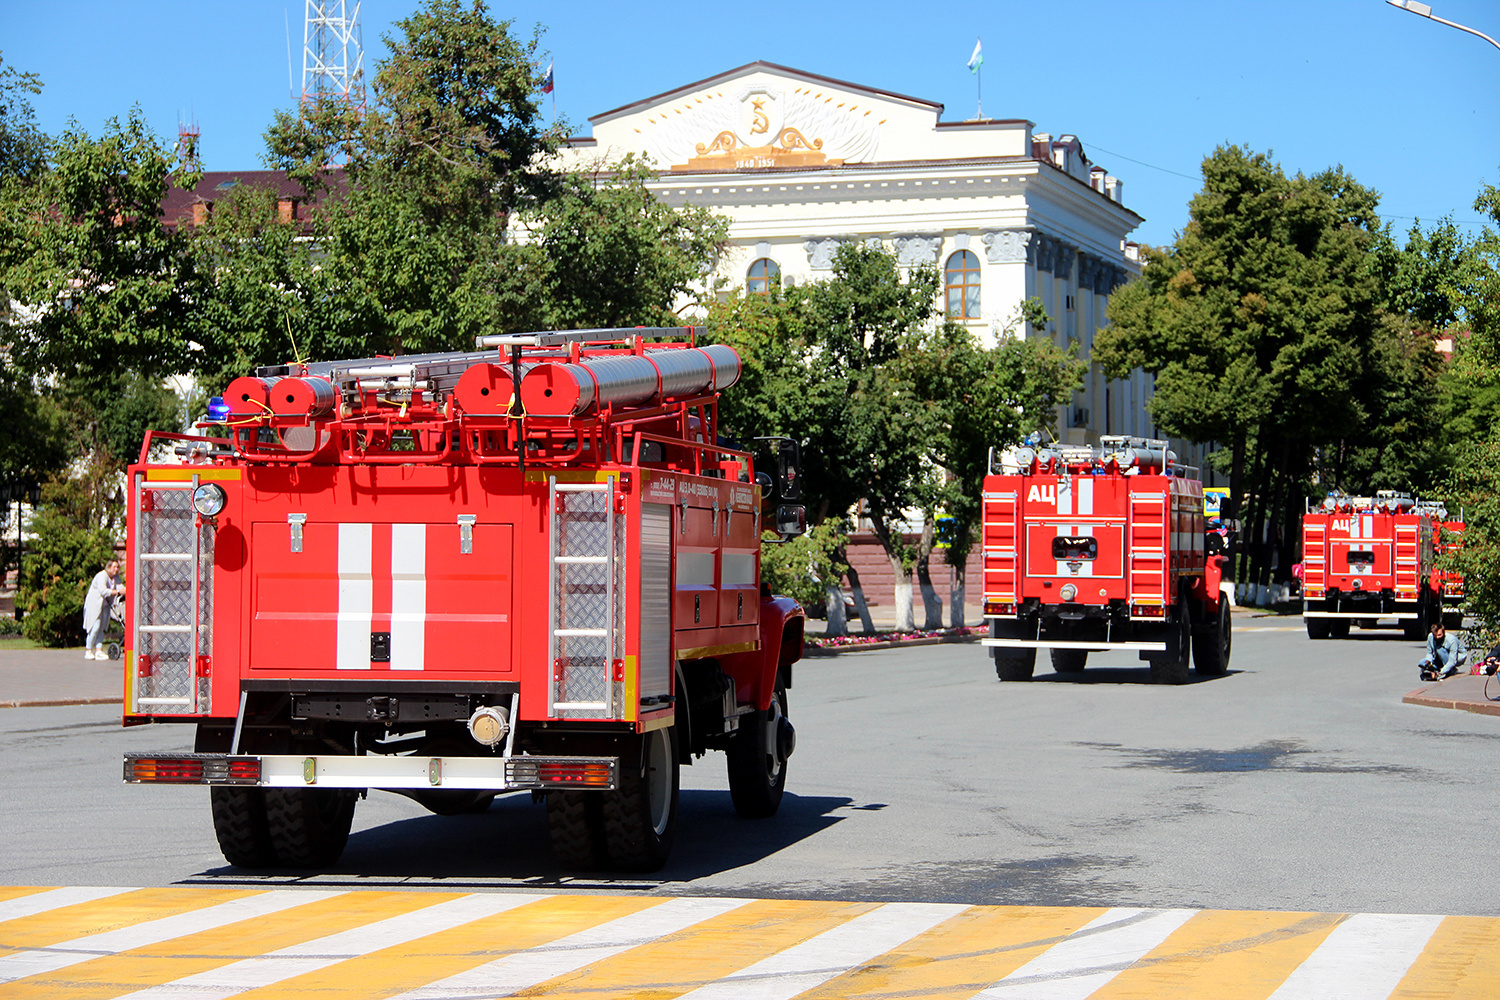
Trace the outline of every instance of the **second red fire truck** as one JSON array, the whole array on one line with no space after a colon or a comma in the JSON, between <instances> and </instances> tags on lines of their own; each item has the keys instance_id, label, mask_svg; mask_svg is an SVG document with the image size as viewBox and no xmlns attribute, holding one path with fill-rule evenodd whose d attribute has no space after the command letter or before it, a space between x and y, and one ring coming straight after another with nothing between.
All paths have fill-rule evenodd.
<instances>
[{"instance_id":1,"label":"second red fire truck","mask_svg":"<svg viewBox=\"0 0 1500 1000\"><path fill-rule=\"evenodd\" d=\"M328 866L342 853L357 799L369 788L399 791L439 814L484 810L497 793L527 789L544 802L555 856L565 868L651 870L664 864L676 830L679 766L714 748L727 752L729 794L742 816L767 816L778 811L795 740L786 697L802 649L803 609L761 588L761 530L800 533L795 446L764 438L765 462L718 439L717 394L737 381L741 361L729 346L696 347L690 330L552 331L487 338L476 352L276 366L232 382L213 416L227 437L152 436L129 474L132 589L127 625L124 724L181 723L195 728L195 752L127 754L126 782L209 785L213 825L226 859L243 867Z\"/></svg>"},{"instance_id":2,"label":"second red fire truck","mask_svg":"<svg viewBox=\"0 0 1500 1000\"><path fill-rule=\"evenodd\" d=\"M1227 558L1207 548L1202 484L1192 470L1177 465L1165 441L1106 435L1097 447L1018 448L995 458L983 488L984 613L991 632L983 642L989 648L1001 681L1029 680L1033 675L1037 649L1049 648L1054 669L1061 674L1084 671L1089 651L1130 650L1149 662L1153 681L1178 684L1189 680L1189 660L1201 675L1222 675L1228 670L1232 636L1230 602L1220 586Z\"/></svg>"}]
</instances>

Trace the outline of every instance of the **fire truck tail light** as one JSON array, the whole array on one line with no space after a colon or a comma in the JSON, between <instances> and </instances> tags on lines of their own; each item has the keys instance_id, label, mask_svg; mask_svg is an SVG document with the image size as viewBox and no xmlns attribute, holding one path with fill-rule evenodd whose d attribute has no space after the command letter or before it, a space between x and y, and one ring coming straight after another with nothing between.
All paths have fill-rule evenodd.
<instances>
[{"instance_id":1,"label":"fire truck tail light","mask_svg":"<svg viewBox=\"0 0 1500 1000\"><path fill-rule=\"evenodd\" d=\"M537 757L521 756L511 758L507 764L507 783L512 787L527 787L547 789L571 788L607 790L617 787L618 758L556 757Z\"/></svg>"},{"instance_id":2,"label":"fire truck tail light","mask_svg":"<svg viewBox=\"0 0 1500 1000\"><path fill-rule=\"evenodd\" d=\"M1015 605L1011 603L1004 603L996 601L986 601L984 608L984 614L987 616L1014 616L1016 613Z\"/></svg>"},{"instance_id":3,"label":"fire truck tail light","mask_svg":"<svg viewBox=\"0 0 1500 1000\"><path fill-rule=\"evenodd\" d=\"M230 757L208 754L183 754L170 756L126 756L124 763L124 781L131 783L223 784L256 785L261 780L261 760L255 757Z\"/></svg>"},{"instance_id":4,"label":"fire truck tail light","mask_svg":"<svg viewBox=\"0 0 1500 1000\"><path fill-rule=\"evenodd\" d=\"M1140 617L1161 618L1165 618L1165 607L1154 605L1132 605L1131 610L1132 617Z\"/></svg>"}]
</instances>

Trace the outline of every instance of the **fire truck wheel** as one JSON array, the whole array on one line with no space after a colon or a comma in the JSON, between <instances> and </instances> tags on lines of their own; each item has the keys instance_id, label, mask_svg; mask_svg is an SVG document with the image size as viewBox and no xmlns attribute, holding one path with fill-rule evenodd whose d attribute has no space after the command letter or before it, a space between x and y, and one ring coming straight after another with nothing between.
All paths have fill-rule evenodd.
<instances>
[{"instance_id":1,"label":"fire truck wheel","mask_svg":"<svg viewBox=\"0 0 1500 1000\"><path fill-rule=\"evenodd\" d=\"M296 868L317 868L334 864L343 852L351 826L358 795L358 789L273 788L265 789L266 811L271 843L280 866Z\"/></svg>"},{"instance_id":2,"label":"fire truck wheel","mask_svg":"<svg viewBox=\"0 0 1500 1000\"><path fill-rule=\"evenodd\" d=\"M1075 649L1059 649L1053 648L1050 653L1053 667L1057 673L1082 673L1086 667L1088 651Z\"/></svg>"},{"instance_id":3,"label":"fire truck wheel","mask_svg":"<svg viewBox=\"0 0 1500 1000\"><path fill-rule=\"evenodd\" d=\"M995 658L995 666L998 679L1002 681L1026 681L1032 679L1035 666L1036 650L1032 648L1028 649L1007 649L1005 655L1001 655L997 647Z\"/></svg>"},{"instance_id":4,"label":"fire truck wheel","mask_svg":"<svg viewBox=\"0 0 1500 1000\"><path fill-rule=\"evenodd\" d=\"M1309 638L1315 640L1319 640L1328 639L1330 632L1329 623L1329 619L1313 618L1305 619L1306 629Z\"/></svg>"},{"instance_id":5,"label":"fire truck wheel","mask_svg":"<svg viewBox=\"0 0 1500 1000\"><path fill-rule=\"evenodd\" d=\"M276 866L276 857L271 844L267 821L264 789L227 786L211 786L210 801L214 830L223 855L231 865L244 868L263 868Z\"/></svg>"},{"instance_id":6,"label":"fire truck wheel","mask_svg":"<svg viewBox=\"0 0 1500 1000\"><path fill-rule=\"evenodd\" d=\"M1189 680L1189 658L1191 643L1190 622L1186 604L1179 604L1176 617L1172 625L1176 632L1168 647L1175 646L1175 650L1170 648L1166 654L1149 659L1152 684L1183 684Z\"/></svg>"},{"instance_id":7,"label":"fire truck wheel","mask_svg":"<svg viewBox=\"0 0 1500 1000\"><path fill-rule=\"evenodd\" d=\"M1193 636L1193 667L1200 676L1223 676L1228 670L1232 640L1231 614L1228 601L1221 599L1216 621L1211 631L1204 631Z\"/></svg>"},{"instance_id":8,"label":"fire truck wheel","mask_svg":"<svg viewBox=\"0 0 1500 1000\"><path fill-rule=\"evenodd\" d=\"M1452 611L1442 613L1442 619L1445 629L1450 631L1462 629L1464 619L1462 611Z\"/></svg>"},{"instance_id":9,"label":"fire truck wheel","mask_svg":"<svg viewBox=\"0 0 1500 1000\"><path fill-rule=\"evenodd\" d=\"M546 808L553 858L561 868L579 871L592 871L604 867L606 857L603 846L602 794L594 792L570 791L548 791L546 795Z\"/></svg>"},{"instance_id":10,"label":"fire truck wheel","mask_svg":"<svg viewBox=\"0 0 1500 1000\"><path fill-rule=\"evenodd\" d=\"M1349 638L1351 622L1349 619L1333 619L1328 622L1329 637L1333 639L1345 639Z\"/></svg>"},{"instance_id":11,"label":"fire truck wheel","mask_svg":"<svg viewBox=\"0 0 1500 1000\"><path fill-rule=\"evenodd\" d=\"M675 725L645 734L641 772L622 767L618 789L602 793L604 840L610 863L616 869L640 872L656 871L665 863L674 838L679 796L679 752Z\"/></svg>"},{"instance_id":12,"label":"fire truck wheel","mask_svg":"<svg viewBox=\"0 0 1500 1000\"><path fill-rule=\"evenodd\" d=\"M788 725L786 691L778 680L768 711L759 716L759 726L748 716L728 748L728 777L732 802L738 814L744 818L765 818L777 813L784 791L788 750L781 734L784 722Z\"/></svg>"}]
</instances>

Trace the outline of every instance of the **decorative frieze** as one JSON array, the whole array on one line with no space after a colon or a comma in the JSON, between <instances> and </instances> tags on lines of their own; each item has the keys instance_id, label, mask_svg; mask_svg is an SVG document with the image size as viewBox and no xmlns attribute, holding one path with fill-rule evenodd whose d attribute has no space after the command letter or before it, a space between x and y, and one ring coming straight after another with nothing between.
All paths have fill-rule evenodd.
<instances>
[{"instance_id":1,"label":"decorative frieze","mask_svg":"<svg viewBox=\"0 0 1500 1000\"><path fill-rule=\"evenodd\" d=\"M942 236L905 235L896 237L893 242L896 251L898 264L904 267L910 267L936 263L938 253L942 243Z\"/></svg>"},{"instance_id":2,"label":"decorative frieze","mask_svg":"<svg viewBox=\"0 0 1500 1000\"><path fill-rule=\"evenodd\" d=\"M846 241L839 238L826 237L808 239L804 244L804 249L808 257L809 268L813 270L831 270L833 265L833 259L839 247Z\"/></svg>"},{"instance_id":3,"label":"decorative frieze","mask_svg":"<svg viewBox=\"0 0 1500 1000\"><path fill-rule=\"evenodd\" d=\"M1004 230L983 233L982 241L986 248L986 260L991 263L1033 263L1034 249L1032 241L1033 233L1029 230Z\"/></svg>"}]
</instances>

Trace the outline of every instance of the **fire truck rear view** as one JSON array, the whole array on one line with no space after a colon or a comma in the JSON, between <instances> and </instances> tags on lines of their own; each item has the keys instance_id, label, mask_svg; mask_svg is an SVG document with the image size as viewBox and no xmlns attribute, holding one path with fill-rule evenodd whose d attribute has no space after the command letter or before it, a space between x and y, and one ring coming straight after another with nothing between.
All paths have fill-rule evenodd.
<instances>
[{"instance_id":1,"label":"fire truck rear view","mask_svg":"<svg viewBox=\"0 0 1500 1000\"><path fill-rule=\"evenodd\" d=\"M1220 586L1227 557L1206 550L1203 490L1195 471L1177 464L1165 441L1106 435L1097 447L1016 448L993 458L983 489L984 614L990 625L989 646L1001 681L1030 680L1038 648L1050 648L1054 670L1064 674L1084 671L1089 650L1132 650L1148 662L1154 682L1179 684L1189 680L1189 656L1200 675L1220 675L1227 672L1231 646L1230 603Z\"/></svg>"},{"instance_id":2,"label":"fire truck rear view","mask_svg":"<svg viewBox=\"0 0 1500 1000\"><path fill-rule=\"evenodd\" d=\"M1313 639L1346 638L1352 623L1374 624L1380 619L1395 619L1408 640L1422 638L1430 622L1443 618L1450 628L1462 625L1463 581L1459 575L1438 569L1437 558L1445 544L1457 548L1464 524L1447 520L1447 511L1440 504L1418 501L1407 491L1378 491L1374 497L1331 495L1318 507L1309 506L1303 517L1303 615L1308 636ZM1449 533L1446 544L1441 533L1446 528Z\"/></svg>"},{"instance_id":3,"label":"fire truck rear view","mask_svg":"<svg viewBox=\"0 0 1500 1000\"><path fill-rule=\"evenodd\" d=\"M679 766L713 749L726 751L732 804L745 817L777 812L796 735L787 717L787 690L802 649L803 609L760 586L761 530L802 531L795 444L760 438L754 455L719 442L716 398L739 378L740 357L726 345L695 347L695 328L546 332L481 338L478 351L276 366L233 381L209 416L228 436L152 435L130 472L129 543L136 573L127 625L124 724L185 723L196 726L195 752L126 754L126 782L208 784L214 828L226 859L244 867L324 867L342 854L357 801L369 788L398 791L438 814L483 811L497 793L525 789L544 802L555 857L564 868L653 870L665 863L676 829Z\"/></svg>"}]
</instances>

